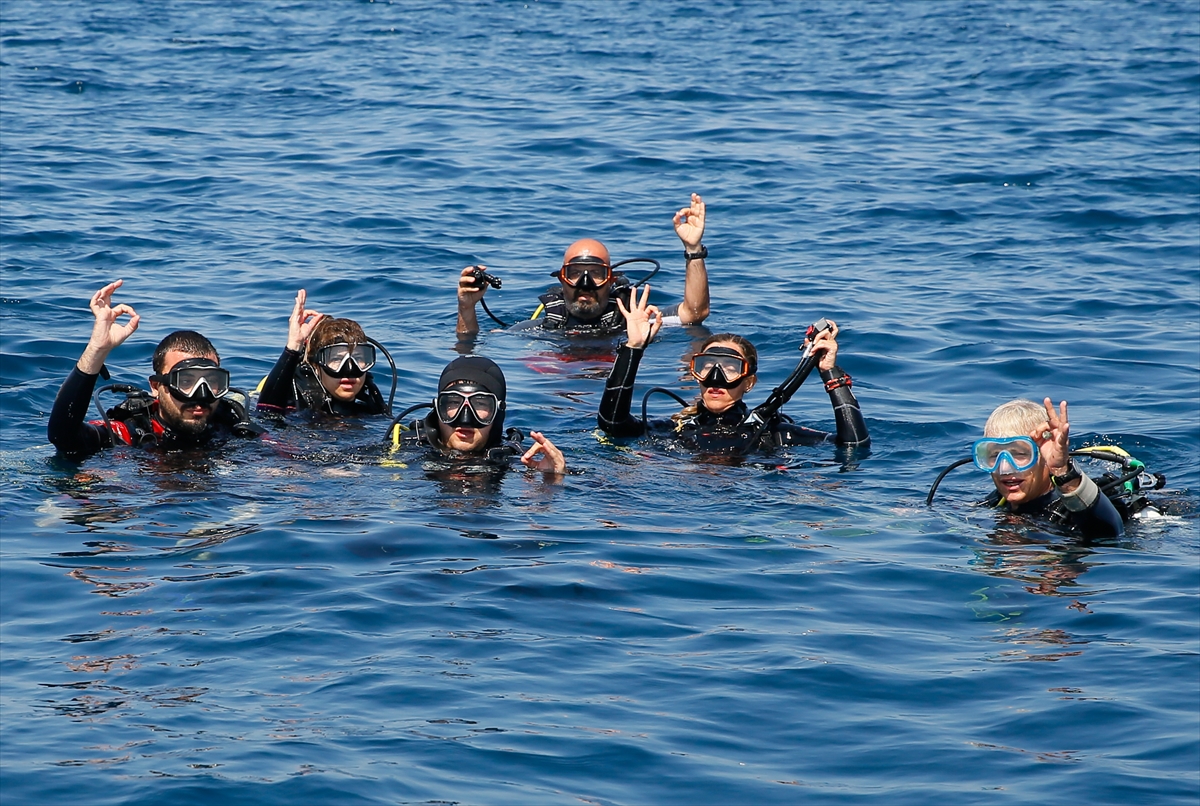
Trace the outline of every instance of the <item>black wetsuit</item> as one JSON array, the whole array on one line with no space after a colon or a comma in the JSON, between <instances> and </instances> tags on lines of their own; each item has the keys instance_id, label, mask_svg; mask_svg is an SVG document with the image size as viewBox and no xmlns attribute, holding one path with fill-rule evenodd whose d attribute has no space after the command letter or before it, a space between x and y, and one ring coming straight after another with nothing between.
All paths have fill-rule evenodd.
<instances>
[{"instance_id":1,"label":"black wetsuit","mask_svg":"<svg viewBox=\"0 0 1200 806\"><path fill-rule=\"evenodd\" d=\"M342 416L376 415L388 412L387 404L368 371L363 387L352 401L345 402L334 399L324 388L311 365L301 363L302 353L285 348L283 352L262 386L257 405L258 412L280 414L298 410L307 410Z\"/></svg>"},{"instance_id":2,"label":"black wetsuit","mask_svg":"<svg viewBox=\"0 0 1200 806\"><path fill-rule=\"evenodd\" d=\"M741 400L721 415L710 412L699 402L695 414L681 419L651 423L651 428L674 437L689 447L707 453L742 453L779 446L808 445L829 441L848 447L867 447L871 441L856 399L848 385L841 385L829 392L837 426L837 434L832 434L796 425L780 412L769 415L764 425ZM624 344L619 347L614 365L607 381L598 416L598 425L609 435L619 437L640 437L645 431L642 421L630 415L636 373L644 350L631 348ZM828 381L846 375L839 367L829 372L821 371L822 379Z\"/></svg>"},{"instance_id":3,"label":"black wetsuit","mask_svg":"<svg viewBox=\"0 0 1200 806\"><path fill-rule=\"evenodd\" d=\"M89 455L118 443L137 446L156 445L169 449L176 449L205 445L229 436L252 438L263 434L264 430L250 422L244 407L234 400L223 398L218 401L204 431L196 436L177 434L158 419L158 403L147 395L131 396L123 403L107 412L109 419L108 426L102 421L85 422L86 413L90 405L98 376L87 374L74 367L60 389L50 415L47 430L49 440L64 455L78 457Z\"/></svg>"},{"instance_id":4,"label":"black wetsuit","mask_svg":"<svg viewBox=\"0 0 1200 806\"><path fill-rule=\"evenodd\" d=\"M618 296L627 303L631 285L626 275L616 274L612 281L606 308L596 319L583 320L572 315L564 298L561 286L552 288L539 297L544 313L542 317L517 323L514 327L520 329L539 327L544 330L561 331L577 335L600 337L609 337L624 332L626 328L626 320L620 312L617 302ZM677 316L677 304L659 308L664 317Z\"/></svg>"},{"instance_id":5,"label":"black wetsuit","mask_svg":"<svg viewBox=\"0 0 1200 806\"><path fill-rule=\"evenodd\" d=\"M1084 474L1079 487L1074 494L1063 496L1055 487L1039 498L1013 509L996 490L979 505L993 507L1005 507L1016 515L1045 521L1056 527L1078 533L1086 539L1098 539L1120 537L1124 532L1122 515L1107 495L1100 491L1092 480Z\"/></svg>"},{"instance_id":6,"label":"black wetsuit","mask_svg":"<svg viewBox=\"0 0 1200 806\"><path fill-rule=\"evenodd\" d=\"M488 443L477 452L468 453L450 450L441 441L436 415L432 412L424 418L411 421L405 428L397 424L389 431L388 438L394 450L424 448L428 450L428 459L464 467L487 467L493 469L507 469L512 459L523 454L522 442L525 434L514 428L504 431L502 414L494 425Z\"/></svg>"}]
</instances>

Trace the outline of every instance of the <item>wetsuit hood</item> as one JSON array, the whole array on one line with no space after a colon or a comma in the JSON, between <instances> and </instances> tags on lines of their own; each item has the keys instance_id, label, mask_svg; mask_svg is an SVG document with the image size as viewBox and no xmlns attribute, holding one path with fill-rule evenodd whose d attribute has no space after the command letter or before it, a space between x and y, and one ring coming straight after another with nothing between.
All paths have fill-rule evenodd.
<instances>
[{"instance_id":1,"label":"wetsuit hood","mask_svg":"<svg viewBox=\"0 0 1200 806\"><path fill-rule=\"evenodd\" d=\"M438 385L438 393L442 392L454 384L465 381L478 385L482 389L495 395L501 404L492 425L485 448L497 447L503 441L506 406L506 382L502 370L493 360L480 356L463 356L452 361L443 369ZM432 419L436 423L436 414Z\"/></svg>"}]
</instances>

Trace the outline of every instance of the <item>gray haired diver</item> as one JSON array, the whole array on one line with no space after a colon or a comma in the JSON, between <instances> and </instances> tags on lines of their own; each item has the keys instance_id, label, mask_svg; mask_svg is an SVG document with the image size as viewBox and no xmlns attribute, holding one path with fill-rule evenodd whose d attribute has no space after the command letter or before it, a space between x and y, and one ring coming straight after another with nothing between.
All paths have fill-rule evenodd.
<instances>
[{"instance_id":1,"label":"gray haired diver","mask_svg":"<svg viewBox=\"0 0 1200 806\"><path fill-rule=\"evenodd\" d=\"M661 327L662 317L656 307L648 304L648 288L639 299L636 290L630 293L628 309L620 298L617 304L627 323L627 342L620 346L598 412L598 427L613 437L634 437L655 429L671 435L688 447L707 454L743 455L759 449L831 441L850 448L867 448L871 442L859 406L851 390L852 378L836 365L838 326L823 319L809 329L801 362L785 382L775 389L764 403L750 410L742 399L757 383L757 353L751 342L735 334L717 334L706 339L691 360L690 371L701 387L701 397L657 429L646 420L646 400L640 421L630 415L634 382L643 351ZM837 428L836 435L795 425L781 410L813 369L818 367L833 406ZM652 389L646 396L661 391L686 404L684 400L666 389Z\"/></svg>"},{"instance_id":2,"label":"gray haired diver","mask_svg":"<svg viewBox=\"0 0 1200 806\"><path fill-rule=\"evenodd\" d=\"M442 458L479 463L493 467L507 467L511 459L519 457L522 464L545 473L561 475L566 471L565 457L552 441L539 432L529 432L534 443L526 450L522 444L524 436L517 428L504 429L507 389L504 375L499 366L491 360L480 356L463 356L451 361L444 369L439 380L437 395L433 403L413 406L398 415L389 427L388 438L394 449L424 446L432 449ZM405 426L400 423L408 414L423 408L432 408L428 415Z\"/></svg>"},{"instance_id":3,"label":"gray haired diver","mask_svg":"<svg viewBox=\"0 0 1200 806\"><path fill-rule=\"evenodd\" d=\"M1100 446L1071 450L1069 444L1070 427L1066 400L1055 409L1049 397L1041 405L1026 399L1015 399L995 408L985 424L983 437L972 444L972 456L958 461L943 470L932 485L925 503L931 505L939 483L952 469L969 463L991 475L995 490L979 505L997 507L1079 533L1084 539L1118 537L1124 533L1124 522L1153 505L1139 491L1162 488L1166 478L1146 472L1145 465L1118 447ZM1071 459L1076 456L1100 459L1121 464L1121 476L1106 474L1094 481Z\"/></svg>"}]
</instances>

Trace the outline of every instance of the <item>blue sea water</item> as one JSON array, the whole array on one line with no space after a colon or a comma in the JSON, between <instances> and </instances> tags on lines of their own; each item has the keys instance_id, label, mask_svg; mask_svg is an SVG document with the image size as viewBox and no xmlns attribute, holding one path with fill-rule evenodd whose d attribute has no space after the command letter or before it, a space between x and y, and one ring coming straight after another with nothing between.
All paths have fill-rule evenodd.
<instances>
[{"instance_id":1,"label":"blue sea water","mask_svg":"<svg viewBox=\"0 0 1200 806\"><path fill-rule=\"evenodd\" d=\"M0 8L0 455L4 484L0 545L0 802L96 804L1197 803L1200 771L1200 2L1162 2L473 2L6 2ZM237 384L253 386L279 356L295 289L306 287L312 307L356 319L399 358L398 407L428 400L442 365L465 348L498 360L508 375L513 425L546 431L566 452L572 473L561 487L516 471L497 484L428 475L419 463L380 460L381 421L325 426L294 422L265 441L183 458L121 448L76 464L57 459L45 438L47 411L90 333L89 294L118 276L142 328L108 360L115 381L143 383L158 339L183 326L212 336ZM684 261L670 218L694 190L707 200L713 310L706 329L745 333L761 350L759 395L787 375L805 324L830 316L875 442L870 455L848 465L830 448L807 448L737 467L705 463L652 443L616 447L597 439L594 417L612 345L582 347L488 327L472 346L454 340L454 286L461 266L483 261L505 280L487 299L503 319L527 317L570 240L598 236L618 258L658 258L657 301L681 297ZM929 509L923 499L938 470L961 456L993 406L1016 395L1069 400L1075 444L1119 443L1166 477L1176 517L1134 523L1122 540L1096 546L1019 528L967 505L987 491L986 477L956 470ZM681 358L704 329L674 328L646 353L638 386L685 387ZM826 396L810 381L787 407L800 422L832 428Z\"/></svg>"}]
</instances>

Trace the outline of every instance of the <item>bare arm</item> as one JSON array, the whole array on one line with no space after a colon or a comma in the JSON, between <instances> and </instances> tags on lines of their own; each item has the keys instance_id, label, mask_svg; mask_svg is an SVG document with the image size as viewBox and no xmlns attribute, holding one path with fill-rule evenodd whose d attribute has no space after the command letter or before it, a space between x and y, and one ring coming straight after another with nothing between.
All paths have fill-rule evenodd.
<instances>
[{"instance_id":1,"label":"bare arm","mask_svg":"<svg viewBox=\"0 0 1200 806\"><path fill-rule=\"evenodd\" d=\"M475 268L487 268L483 266L469 266L464 268L460 274L458 285L458 310L457 333L461 336L469 336L479 333L479 326L475 308L477 303L483 298L487 288L486 284L477 285L473 275Z\"/></svg>"},{"instance_id":2,"label":"bare arm","mask_svg":"<svg viewBox=\"0 0 1200 806\"><path fill-rule=\"evenodd\" d=\"M684 299L677 309L682 324L700 324L710 313L710 297L706 265L703 258L693 258L686 261L686 273ZM695 253L701 249L705 223L706 205L698 194L692 193L690 206L680 209L673 218L675 230L684 246L686 253Z\"/></svg>"}]
</instances>

